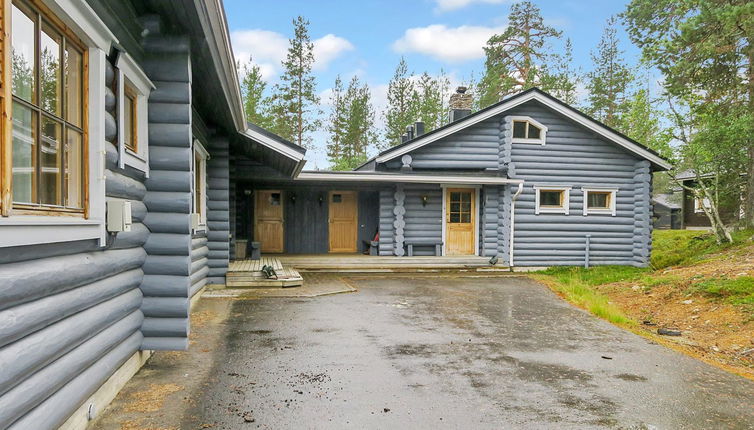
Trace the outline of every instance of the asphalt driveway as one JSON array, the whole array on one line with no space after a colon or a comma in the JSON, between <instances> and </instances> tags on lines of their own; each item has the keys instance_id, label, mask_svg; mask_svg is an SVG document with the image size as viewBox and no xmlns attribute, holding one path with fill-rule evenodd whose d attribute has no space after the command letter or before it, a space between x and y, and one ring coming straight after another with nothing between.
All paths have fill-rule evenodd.
<instances>
[{"instance_id":1,"label":"asphalt driveway","mask_svg":"<svg viewBox=\"0 0 754 430\"><path fill-rule=\"evenodd\" d=\"M565 303L546 288L525 278L405 277L366 277L347 279L359 292L305 299L272 298L256 300L204 299L196 311L190 353L158 353L120 394L95 427L104 429L169 428L272 428L660 428L754 428L754 383L680 354L593 317Z\"/></svg>"}]
</instances>

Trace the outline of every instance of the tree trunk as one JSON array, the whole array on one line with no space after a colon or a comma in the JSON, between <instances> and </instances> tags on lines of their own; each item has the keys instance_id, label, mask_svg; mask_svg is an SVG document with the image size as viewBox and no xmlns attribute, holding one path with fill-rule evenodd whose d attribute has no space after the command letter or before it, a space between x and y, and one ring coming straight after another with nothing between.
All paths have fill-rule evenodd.
<instances>
[{"instance_id":1,"label":"tree trunk","mask_svg":"<svg viewBox=\"0 0 754 430\"><path fill-rule=\"evenodd\" d=\"M748 228L754 228L754 136L749 137L747 152L748 152L747 179L747 187L744 205L744 226ZM748 75L748 108L750 121L754 121L754 40L748 39ZM754 129L754 123L751 128Z\"/></svg>"}]
</instances>

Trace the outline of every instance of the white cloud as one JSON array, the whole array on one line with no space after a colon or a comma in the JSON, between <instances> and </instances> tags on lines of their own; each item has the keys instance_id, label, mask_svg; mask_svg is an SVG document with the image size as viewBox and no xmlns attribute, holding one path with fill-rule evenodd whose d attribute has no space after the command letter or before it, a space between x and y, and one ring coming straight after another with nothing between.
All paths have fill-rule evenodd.
<instances>
[{"instance_id":1,"label":"white cloud","mask_svg":"<svg viewBox=\"0 0 754 430\"><path fill-rule=\"evenodd\" d=\"M436 5L436 11L443 12L450 11L463 8L475 3L495 4L499 4L509 1L507 0L435 0Z\"/></svg>"},{"instance_id":2,"label":"white cloud","mask_svg":"<svg viewBox=\"0 0 754 430\"><path fill-rule=\"evenodd\" d=\"M236 60L245 63L252 57L254 64L259 65L263 79L269 82L275 79L281 70L281 62L285 59L289 43L287 37L283 34L271 31L258 29L251 30L240 30L231 32L231 39ZM352 43L341 37L332 34L328 34L320 38L313 40L315 61L314 68L318 70L326 69L329 64L345 52L355 49Z\"/></svg>"},{"instance_id":3,"label":"white cloud","mask_svg":"<svg viewBox=\"0 0 754 430\"><path fill-rule=\"evenodd\" d=\"M328 34L313 41L314 46L313 51L315 62L314 68L320 70L326 69L330 62L334 60L344 53L355 49L352 43L345 39L332 34Z\"/></svg>"},{"instance_id":4,"label":"white cloud","mask_svg":"<svg viewBox=\"0 0 754 430\"><path fill-rule=\"evenodd\" d=\"M414 52L424 54L441 61L455 63L478 59L484 56L483 47L491 36L504 31L504 27L463 26L452 28L439 24L435 24L425 27L419 27L406 30L403 36L393 43L393 49L400 53L409 53Z\"/></svg>"}]
</instances>

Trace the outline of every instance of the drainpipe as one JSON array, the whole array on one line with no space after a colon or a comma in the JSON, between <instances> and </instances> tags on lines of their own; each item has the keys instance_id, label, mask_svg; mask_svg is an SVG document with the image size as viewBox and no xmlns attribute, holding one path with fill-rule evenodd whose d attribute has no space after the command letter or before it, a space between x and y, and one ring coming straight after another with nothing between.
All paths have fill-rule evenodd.
<instances>
[{"instance_id":1,"label":"drainpipe","mask_svg":"<svg viewBox=\"0 0 754 430\"><path fill-rule=\"evenodd\" d=\"M514 220L515 208L515 203L518 197L521 193L523 189L523 182L518 184L518 188L512 197L511 206L511 222L510 237L509 264L512 271L514 264L514 238L515 224Z\"/></svg>"},{"instance_id":2,"label":"drainpipe","mask_svg":"<svg viewBox=\"0 0 754 430\"><path fill-rule=\"evenodd\" d=\"M590 241L591 235L586 235L585 238L585 252L584 267L589 270L590 264Z\"/></svg>"}]
</instances>

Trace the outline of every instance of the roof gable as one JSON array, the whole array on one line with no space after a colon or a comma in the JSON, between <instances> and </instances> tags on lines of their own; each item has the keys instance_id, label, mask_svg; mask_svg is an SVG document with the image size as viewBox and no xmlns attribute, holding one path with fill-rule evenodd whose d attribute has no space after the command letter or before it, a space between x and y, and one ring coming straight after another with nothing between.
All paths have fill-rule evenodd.
<instances>
[{"instance_id":1,"label":"roof gable","mask_svg":"<svg viewBox=\"0 0 754 430\"><path fill-rule=\"evenodd\" d=\"M537 88L533 88L490 106L460 120L448 124L400 145L381 152L376 158L377 163L384 163L438 140L516 107L531 100L535 100L575 122L603 137L608 141L618 145L639 157L647 160L660 169L668 169L672 167L670 163L656 152L635 141L566 104Z\"/></svg>"}]
</instances>

